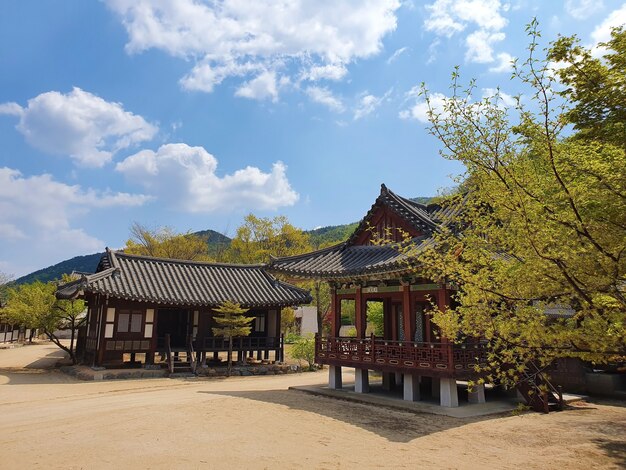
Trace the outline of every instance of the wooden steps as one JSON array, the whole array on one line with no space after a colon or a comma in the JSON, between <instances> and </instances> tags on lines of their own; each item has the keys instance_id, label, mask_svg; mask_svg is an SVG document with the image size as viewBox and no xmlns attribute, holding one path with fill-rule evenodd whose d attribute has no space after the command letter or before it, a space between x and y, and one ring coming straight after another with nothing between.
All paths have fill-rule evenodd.
<instances>
[{"instance_id":1,"label":"wooden steps","mask_svg":"<svg viewBox=\"0 0 626 470\"><path fill-rule=\"evenodd\" d=\"M517 389L524 398L527 404L534 411L546 413L563 410L564 406L563 395L561 389L554 386L543 373L543 372L535 363L530 362L527 366L521 381L517 384Z\"/></svg>"}]
</instances>

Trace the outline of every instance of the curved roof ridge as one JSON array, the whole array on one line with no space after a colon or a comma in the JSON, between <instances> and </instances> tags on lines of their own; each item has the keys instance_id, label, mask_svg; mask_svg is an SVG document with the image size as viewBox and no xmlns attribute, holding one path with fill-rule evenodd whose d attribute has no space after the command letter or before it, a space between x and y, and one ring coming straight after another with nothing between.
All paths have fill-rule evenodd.
<instances>
[{"instance_id":1,"label":"curved roof ridge","mask_svg":"<svg viewBox=\"0 0 626 470\"><path fill-rule=\"evenodd\" d=\"M208 266L225 267L248 268L248 269L261 268L265 265L263 263L249 264L227 263L192 260L187 260L171 258L157 257L145 255L139 255L126 253L121 250L116 250L118 251L111 250L115 257L119 257L150 261L163 262L175 264L196 265Z\"/></svg>"},{"instance_id":2,"label":"curved roof ridge","mask_svg":"<svg viewBox=\"0 0 626 470\"><path fill-rule=\"evenodd\" d=\"M309 252L300 254L283 257L278 257L270 256L270 262L263 266L271 266L277 261L289 261L296 260L303 257L307 257L324 254L334 251L338 249L342 250L346 248L347 241L343 241L334 245Z\"/></svg>"}]
</instances>

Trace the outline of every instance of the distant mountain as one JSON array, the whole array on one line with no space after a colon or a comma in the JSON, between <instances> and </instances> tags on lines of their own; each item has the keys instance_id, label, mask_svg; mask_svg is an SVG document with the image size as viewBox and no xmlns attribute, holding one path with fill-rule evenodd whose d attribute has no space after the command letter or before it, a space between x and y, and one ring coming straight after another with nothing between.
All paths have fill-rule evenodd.
<instances>
[{"instance_id":1,"label":"distant mountain","mask_svg":"<svg viewBox=\"0 0 626 470\"><path fill-rule=\"evenodd\" d=\"M409 198L411 201L426 205L430 204L433 201L434 197L416 197L414 198Z\"/></svg>"},{"instance_id":2,"label":"distant mountain","mask_svg":"<svg viewBox=\"0 0 626 470\"><path fill-rule=\"evenodd\" d=\"M66 260L54 265L34 272L14 280L15 284L23 284L37 281L46 282L61 278L63 274L68 274L75 272L93 273L96 269L100 259L104 253L96 253L91 255L79 256ZM350 224L322 227L304 232L309 235L312 245L316 248L327 245L338 243L347 239L357 227L358 221ZM209 246L209 252L215 254L223 251L230 245L231 239L223 234L210 229L192 233L195 235L206 240ZM410 200L424 204L428 204L433 198L428 197L417 197Z\"/></svg>"},{"instance_id":3,"label":"distant mountain","mask_svg":"<svg viewBox=\"0 0 626 470\"><path fill-rule=\"evenodd\" d=\"M79 256L66 260L54 265L34 272L19 278L14 281L17 284L28 284L36 281L47 282L61 278L63 274L70 274L75 271L90 273L94 273L103 253L96 253L91 255Z\"/></svg>"},{"instance_id":4,"label":"distant mountain","mask_svg":"<svg viewBox=\"0 0 626 470\"><path fill-rule=\"evenodd\" d=\"M357 222L349 224L323 227L306 231L304 232L309 235L312 247L317 248L326 245L338 243L347 239L357 227L358 223Z\"/></svg>"}]
</instances>

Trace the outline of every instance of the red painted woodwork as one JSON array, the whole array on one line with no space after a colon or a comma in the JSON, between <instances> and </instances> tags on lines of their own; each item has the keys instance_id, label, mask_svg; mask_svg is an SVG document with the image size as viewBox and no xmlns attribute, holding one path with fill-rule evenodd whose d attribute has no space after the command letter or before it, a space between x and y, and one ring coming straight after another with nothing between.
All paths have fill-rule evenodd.
<instances>
[{"instance_id":1,"label":"red painted woodwork","mask_svg":"<svg viewBox=\"0 0 626 470\"><path fill-rule=\"evenodd\" d=\"M475 365L484 365L487 359L486 347L485 343L471 343L458 345L437 343L416 343L408 341L392 341L373 337L366 339L339 337L335 338L323 338L318 335L316 339L316 362L320 364L326 364L386 371L411 372L423 375L462 378L468 378L475 375Z\"/></svg>"},{"instance_id":2,"label":"red painted woodwork","mask_svg":"<svg viewBox=\"0 0 626 470\"><path fill-rule=\"evenodd\" d=\"M366 301L363 300L361 287L357 287L355 295L355 326L358 338L365 338L366 324L367 323L366 316Z\"/></svg>"},{"instance_id":3,"label":"red painted woodwork","mask_svg":"<svg viewBox=\"0 0 626 470\"><path fill-rule=\"evenodd\" d=\"M384 237L389 230L392 241L403 241L402 232L406 233L413 237L420 235L420 232L406 222L389 208L381 206L375 209L373 213L364 221L362 226L369 227L364 229L358 236L352 245L366 245L371 244L372 233L376 233L380 237Z\"/></svg>"},{"instance_id":4,"label":"red painted woodwork","mask_svg":"<svg viewBox=\"0 0 626 470\"><path fill-rule=\"evenodd\" d=\"M414 310L413 306L411 302L410 290L410 286L407 284L402 287L403 301L403 305L402 309L403 317L402 319L403 323L403 328L406 341L414 339L415 331L415 321L411 318L414 317Z\"/></svg>"}]
</instances>

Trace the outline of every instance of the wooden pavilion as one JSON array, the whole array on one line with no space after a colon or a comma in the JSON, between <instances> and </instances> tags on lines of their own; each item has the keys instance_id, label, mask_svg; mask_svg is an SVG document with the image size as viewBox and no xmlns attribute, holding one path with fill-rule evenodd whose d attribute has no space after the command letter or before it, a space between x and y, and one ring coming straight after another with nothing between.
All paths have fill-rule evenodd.
<instances>
[{"instance_id":1,"label":"wooden pavilion","mask_svg":"<svg viewBox=\"0 0 626 470\"><path fill-rule=\"evenodd\" d=\"M170 371L195 369L196 364L206 364L207 354L217 355L228 350L228 341L213 335L212 330L216 325L213 319L213 309L227 299L249 309L248 315L255 317L250 336L234 339L234 348L240 360L255 353L258 359L268 359L271 351L278 362L283 360L283 341L280 331L282 307L311 303L311 297L307 291L277 280L265 271L262 265L243 265L196 262L131 255L107 249L94 274L86 275L57 289L57 297L65 299L84 298L88 304L87 324L79 333L78 350L84 363L100 366L118 366L124 363L152 365L156 355L166 357Z\"/></svg>"},{"instance_id":2,"label":"wooden pavilion","mask_svg":"<svg viewBox=\"0 0 626 470\"><path fill-rule=\"evenodd\" d=\"M486 361L485 345L478 341L464 344L458 344L439 336L436 325L432 323L429 309L433 300L441 310L452 303L453 286L435 284L419 275L419 252L433 242L432 236L449 219L452 209L444 209L436 205L424 205L399 196L382 185L380 195L346 242L311 253L272 260L268 267L271 272L283 275L291 279L315 279L329 282L331 289L331 329L329 337L316 336L316 362L330 365L329 384L330 388L341 388L341 367L354 367L356 375L355 391L363 393L369 392L368 371L374 370L383 372L383 385L389 389L402 383L404 399L413 401L420 400L420 383L440 397L441 406L458 406L457 381L475 378L475 366ZM382 336L366 335L367 321L367 302L383 302L384 331ZM388 245L373 244L374 237L390 236L400 243L403 233L408 234L417 247L410 257ZM356 337L343 337L339 335L342 317L342 306L347 302L354 302ZM476 386L468 398L472 402L484 402L484 386ZM423 382L430 382L430 388Z\"/></svg>"}]
</instances>

